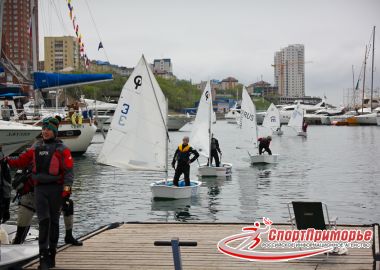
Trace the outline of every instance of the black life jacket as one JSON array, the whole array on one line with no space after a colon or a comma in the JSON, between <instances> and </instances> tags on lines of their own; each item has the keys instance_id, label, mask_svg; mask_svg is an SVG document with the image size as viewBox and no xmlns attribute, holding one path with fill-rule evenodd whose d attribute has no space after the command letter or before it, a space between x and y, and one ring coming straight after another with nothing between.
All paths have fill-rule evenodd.
<instances>
[{"instance_id":1,"label":"black life jacket","mask_svg":"<svg viewBox=\"0 0 380 270\"><path fill-rule=\"evenodd\" d=\"M51 144L40 144L36 146L34 156L34 165L33 172L32 176L33 180L37 182L37 184L45 184L57 182L61 179L60 170L60 162L57 151L57 143L53 143Z\"/></svg>"}]
</instances>

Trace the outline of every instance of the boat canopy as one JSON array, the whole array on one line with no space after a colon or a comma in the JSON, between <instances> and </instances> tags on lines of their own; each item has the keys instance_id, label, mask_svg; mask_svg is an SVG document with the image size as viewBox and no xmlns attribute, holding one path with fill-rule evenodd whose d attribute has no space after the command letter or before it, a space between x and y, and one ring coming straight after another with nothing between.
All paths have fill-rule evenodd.
<instances>
[{"instance_id":1,"label":"boat canopy","mask_svg":"<svg viewBox=\"0 0 380 270\"><path fill-rule=\"evenodd\" d=\"M102 82L112 80L112 74L64 74L56 73L38 72L34 72L34 89L41 89L50 90L60 88L65 88L69 87L89 84Z\"/></svg>"}]
</instances>

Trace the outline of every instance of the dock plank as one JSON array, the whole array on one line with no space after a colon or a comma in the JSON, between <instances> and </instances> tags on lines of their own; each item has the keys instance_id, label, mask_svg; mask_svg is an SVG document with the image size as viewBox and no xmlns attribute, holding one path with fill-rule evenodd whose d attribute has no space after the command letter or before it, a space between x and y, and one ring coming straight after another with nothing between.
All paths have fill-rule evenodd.
<instances>
[{"instance_id":1,"label":"dock plank","mask_svg":"<svg viewBox=\"0 0 380 270\"><path fill-rule=\"evenodd\" d=\"M374 263L373 249L349 249L348 255L340 256L331 256L326 260L325 255L321 255L296 261L268 263L245 261L230 257L220 253L217 248L218 241L228 236L239 233L246 224L207 224L169 223L165 224L147 223L128 223L114 229L103 231L99 234L93 235L84 241L84 245L80 247L71 246L57 253L57 269L169 269L173 269L173 263L171 247L154 247L153 242L157 240L169 240L174 237L178 237L183 241L198 241L198 247L181 247L182 261L184 269L272 269L320 270L337 269L373 269ZM39 263L31 263L24 269L37 269ZM343 226L338 229L346 228L350 229L357 228L363 230L373 227L361 227ZM276 225L276 229L290 229L290 225Z\"/></svg>"}]
</instances>

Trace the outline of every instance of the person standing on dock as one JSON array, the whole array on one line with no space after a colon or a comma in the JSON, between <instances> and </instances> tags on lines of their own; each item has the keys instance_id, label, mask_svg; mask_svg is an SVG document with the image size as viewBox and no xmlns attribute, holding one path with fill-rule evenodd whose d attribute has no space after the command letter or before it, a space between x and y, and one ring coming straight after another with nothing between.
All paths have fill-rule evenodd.
<instances>
[{"instance_id":1,"label":"person standing on dock","mask_svg":"<svg viewBox=\"0 0 380 270\"><path fill-rule=\"evenodd\" d=\"M266 138L260 138L258 139L259 143L259 154L260 156L263 152L263 148L269 155L272 155L272 153L269 147L270 143L272 139L271 136L267 136Z\"/></svg>"},{"instance_id":2,"label":"person standing on dock","mask_svg":"<svg viewBox=\"0 0 380 270\"><path fill-rule=\"evenodd\" d=\"M58 131L59 122L55 117L50 117L43 120L42 131L42 140L38 141L28 150L15 159L7 158L9 166L16 168L27 168L32 162L32 180L35 185L34 187L36 210L39 223L39 249L40 269L43 270L55 267L55 259L56 251L59 235L59 219L63 200L65 201L70 197L73 180L73 161L70 150L60 141L56 138Z\"/></svg>"},{"instance_id":3,"label":"person standing on dock","mask_svg":"<svg viewBox=\"0 0 380 270\"><path fill-rule=\"evenodd\" d=\"M199 153L188 144L189 142L189 138L190 137L187 136L183 137L183 143L179 145L174 154L173 160L172 162L172 166L175 170L175 174L173 179L173 183L175 186L179 186L178 182L181 175L184 174L185 184L186 186L190 186L190 164L196 160L199 156ZM175 164L177 160L177 166L175 169ZM190 159L191 154L195 155Z\"/></svg>"},{"instance_id":4,"label":"person standing on dock","mask_svg":"<svg viewBox=\"0 0 380 270\"><path fill-rule=\"evenodd\" d=\"M34 214L36 210L35 204L34 187L33 181L31 177L32 171L32 163L29 167L25 168L20 172L16 172L12 185L16 192L16 199L18 199L17 229L13 244L21 244L24 242L31 225ZM68 198L64 202L62 207L62 211L64 216L64 220L66 232L65 237L65 244L71 244L75 246L79 246L83 245L83 243L74 238L72 234L73 224L73 212L74 214L73 201Z\"/></svg>"},{"instance_id":5,"label":"person standing on dock","mask_svg":"<svg viewBox=\"0 0 380 270\"><path fill-rule=\"evenodd\" d=\"M219 167L220 165L219 153L221 155L222 153L220 149L218 140L212 136L211 141L211 160L211 165L213 161L214 158L215 160L216 167Z\"/></svg>"},{"instance_id":6,"label":"person standing on dock","mask_svg":"<svg viewBox=\"0 0 380 270\"><path fill-rule=\"evenodd\" d=\"M5 121L10 121L11 111L11 109L9 107L8 102L9 101L5 100L3 105L1 105L1 112L2 120Z\"/></svg>"}]
</instances>

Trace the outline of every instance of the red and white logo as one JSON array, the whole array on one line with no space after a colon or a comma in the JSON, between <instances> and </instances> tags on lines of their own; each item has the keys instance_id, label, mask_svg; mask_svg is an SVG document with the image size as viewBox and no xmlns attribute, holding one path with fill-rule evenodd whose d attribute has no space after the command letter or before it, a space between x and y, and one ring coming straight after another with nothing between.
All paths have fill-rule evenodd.
<instances>
[{"instance_id":1,"label":"red and white logo","mask_svg":"<svg viewBox=\"0 0 380 270\"><path fill-rule=\"evenodd\" d=\"M280 230L272 227L273 222L269 219L264 217L263 220L265 227L261 227L260 222L255 222L253 226L242 228L242 233L229 236L219 241L217 245L219 251L227 255L244 260L255 261L286 261L304 258L332 251L336 247L346 248L354 243L363 242L364 245L354 247L368 248L371 246L370 241L372 238L372 230L367 230L364 232L357 230L316 230L312 229L304 230ZM291 251L267 251L274 248L287 248L288 250L292 248L297 250ZM263 234L269 234L265 242L261 237ZM256 249L261 246L260 250Z\"/></svg>"}]
</instances>

